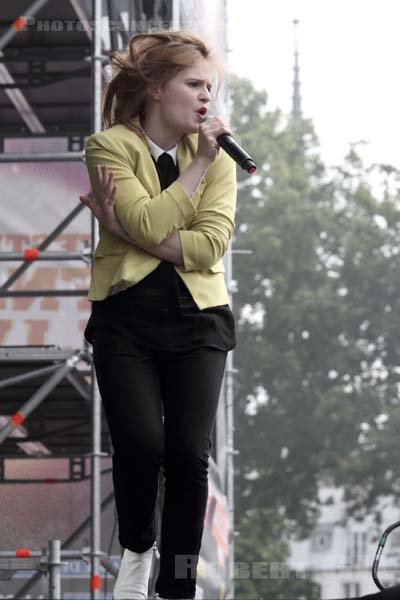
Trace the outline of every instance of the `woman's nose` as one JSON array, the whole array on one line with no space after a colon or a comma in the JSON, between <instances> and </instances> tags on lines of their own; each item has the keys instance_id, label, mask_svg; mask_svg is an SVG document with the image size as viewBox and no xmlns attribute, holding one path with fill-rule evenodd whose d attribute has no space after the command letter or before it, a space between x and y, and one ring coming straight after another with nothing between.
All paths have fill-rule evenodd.
<instances>
[{"instance_id":1,"label":"woman's nose","mask_svg":"<svg viewBox=\"0 0 400 600\"><path fill-rule=\"evenodd\" d=\"M200 97L201 100L209 102L211 99L211 92L206 88L201 90Z\"/></svg>"}]
</instances>

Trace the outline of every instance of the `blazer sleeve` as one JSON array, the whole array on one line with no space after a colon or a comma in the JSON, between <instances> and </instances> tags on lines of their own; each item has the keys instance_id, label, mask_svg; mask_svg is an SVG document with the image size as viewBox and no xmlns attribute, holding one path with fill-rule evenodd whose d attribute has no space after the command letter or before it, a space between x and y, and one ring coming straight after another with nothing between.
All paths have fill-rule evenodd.
<instances>
[{"instance_id":1,"label":"blazer sleeve","mask_svg":"<svg viewBox=\"0 0 400 600\"><path fill-rule=\"evenodd\" d=\"M91 136L87 141L85 151L87 168L94 196L97 198L99 191L96 165L107 165L114 174L114 181L117 185L115 210L118 218L125 230L133 240L145 246L151 247L159 244L177 230L182 227L187 227L197 213L197 209L180 184L175 182L156 196L151 197L136 175L131 164L118 147L100 133Z\"/></svg>"},{"instance_id":2,"label":"blazer sleeve","mask_svg":"<svg viewBox=\"0 0 400 600\"><path fill-rule=\"evenodd\" d=\"M209 168L206 174L206 185L197 209L197 213L193 219L189 230L179 230L184 265L182 270L187 271L208 269L217 263L227 251L229 242L234 230L237 188L236 177L236 164L225 152L220 151L219 155Z\"/></svg>"}]
</instances>

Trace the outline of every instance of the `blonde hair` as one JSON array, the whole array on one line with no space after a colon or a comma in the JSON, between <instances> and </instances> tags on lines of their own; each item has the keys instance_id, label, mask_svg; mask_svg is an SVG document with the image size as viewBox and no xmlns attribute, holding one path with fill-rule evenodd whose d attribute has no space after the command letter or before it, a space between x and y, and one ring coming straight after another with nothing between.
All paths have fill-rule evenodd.
<instances>
[{"instance_id":1,"label":"blonde hair","mask_svg":"<svg viewBox=\"0 0 400 600\"><path fill-rule=\"evenodd\" d=\"M141 33L134 36L129 40L127 52L113 52L110 57L112 72L112 77L106 86L103 93L103 119L106 129L119 123L132 127L131 120L138 115L142 119L145 115L148 84L157 84L162 85L182 70L193 65L200 56L210 61L218 73L218 89L220 85L220 77L223 71L223 66L203 40L193 32L187 31L154 31L147 33Z\"/></svg>"}]
</instances>

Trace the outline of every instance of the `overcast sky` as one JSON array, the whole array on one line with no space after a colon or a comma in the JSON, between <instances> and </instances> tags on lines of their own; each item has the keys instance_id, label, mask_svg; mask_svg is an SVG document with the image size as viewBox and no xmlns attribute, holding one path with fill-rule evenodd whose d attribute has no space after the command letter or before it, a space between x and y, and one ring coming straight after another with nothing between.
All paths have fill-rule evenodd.
<instances>
[{"instance_id":1,"label":"overcast sky","mask_svg":"<svg viewBox=\"0 0 400 600\"><path fill-rule=\"evenodd\" d=\"M298 35L303 116L312 119L320 139L322 155L328 165L339 164L348 150L348 143L363 139L370 142L362 154L367 162L387 162L400 168L399 142L400 134L400 0L228 0L228 35L230 51L230 69L240 75L250 77L257 88L266 89L269 95L270 109L278 106L285 112L290 112L292 95L294 36L293 18L299 19Z\"/></svg>"}]
</instances>

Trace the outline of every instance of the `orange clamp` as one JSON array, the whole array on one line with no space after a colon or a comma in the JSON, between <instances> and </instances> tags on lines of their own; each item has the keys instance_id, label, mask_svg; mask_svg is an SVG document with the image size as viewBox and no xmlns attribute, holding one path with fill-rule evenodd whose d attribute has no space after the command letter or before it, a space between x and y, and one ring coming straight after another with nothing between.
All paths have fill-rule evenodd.
<instances>
[{"instance_id":1,"label":"orange clamp","mask_svg":"<svg viewBox=\"0 0 400 600\"><path fill-rule=\"evenodd\" d=\"M19 426L25 419L25 416L20 412L18 411L12 415L10 420L13 425L15 426Z\"/></svg>"},{"instance_id":2,"label":"orange clamp","mask_svg":"<svg viewBox=\"0 0 400 600\"><path fill-rule=\"evenodd\" d=\"M39 257L39 250L35 248L30 248L32 249L25 249L24 252L24 260L27 261L33 261L38 259Z\"/></svg>"},{"instance_id":3,"label":"orange clamp","mask_svg":"<svg viewBox=\"0 0 400 600\"><path fill-rule=\"evenodd\" d=\"M27 21L26 17L22 16L20 16L12 23L12 27L17 31L19 32L20 31L26 26Z\"/></svg>"},{"instance_id":4,"label":"orange clamp","mask_svg":"<svg viewBox=\"0 0 400 600\"><path fill-rule=\"evenodd\" d=\"M91 590L101 590L101 576L97 575L93 575L91 578Z\"/></svg>"}]
</instances>

